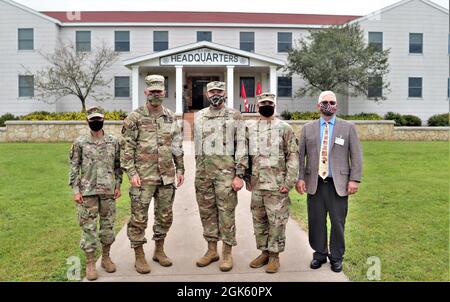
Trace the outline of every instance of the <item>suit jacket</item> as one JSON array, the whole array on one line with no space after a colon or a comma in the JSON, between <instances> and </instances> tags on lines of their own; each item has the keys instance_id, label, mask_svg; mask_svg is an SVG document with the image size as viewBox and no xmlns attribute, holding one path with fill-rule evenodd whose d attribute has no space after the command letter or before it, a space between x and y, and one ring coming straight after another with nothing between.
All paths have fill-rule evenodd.
<instances>
[{"instance_id":1,"label":"suit jacket","mask_svg":"<svg viewBox=\"0 0 450 302\"><path fill-rule=\"evenodd\" d=\"M354 124L336 117L336 120L329 148L329 157L334 185L339 196L347 196L347 185L349 180L357 181L361 181L362 171L362 150L360 142L358 138L356 128ZM312 195L316 193L318 180L319 159L321 143L320 138L320 121L316 120L305 125L301 132L299 148L299 179L304 180L306 184L307 193ZM344 139L343 145L337 144L335 141L336 137Z\"/></svg>"}]
</instances>

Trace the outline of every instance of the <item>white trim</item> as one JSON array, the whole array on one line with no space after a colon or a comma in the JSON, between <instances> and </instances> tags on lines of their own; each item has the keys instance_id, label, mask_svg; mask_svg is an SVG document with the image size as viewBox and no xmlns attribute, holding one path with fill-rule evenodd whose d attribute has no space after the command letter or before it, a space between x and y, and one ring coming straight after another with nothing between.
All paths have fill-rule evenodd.
<instances>
[{"instance_id":1,"label":"white trim","mask_svg":"<svg viewBox=\"0 0 450 302\"><path fill-rule=\"evenodd\" d=\"M131 67L132 69L132 110L134 110L138 108L139 106L139 66L136 65Z\"/></svg>"},{"instance_id":2,"label":"white trim","mask_svg":"<svg viewBox=\"0 0 450 302\"><path fill-rule=\"evenodd\" d=\"M408 3L414 1L418 1L433 7L434 8L448 15L449 11L443 7L435 3L428 0L405 0L398 2L386 7L368 14L360 18L352 20L346 24L352 24L361 22L376 18L378 16L391 10Z\"/></svg>"},{"instance_id":3,"label":"white trim","mask_svg":"<svg viewBox=\"0 0 450 302\"><path fill-rule=\"evenodd\" d=\"M175 113L180 114L184 113L183 112L183 102L182 98L183 92L183 78L182 74L183 70L183 66L181 66L177 65L176 67L175 65L176 73L176 108Z\"/></svg>"},{"instance_id":4,"label":"white trim","mask_svg":"<svg viewBox=\"0 0 450 302\"><path fill-rule=\"evenodd\" d=\"M42 18L53 23L60 25L62 24L59 20L55 19L44 14L34 10L30 8L16 2L9 0L0 0L1 1L10 5L18 8L32 14Z\"/></svg>"},{"instance_id":5,"label":"white trim","mask_svg":"<svg viewBox=\"0 0 450 302\"><path fill-rule=\"evenodd\" d=\"M234 66L226 66L227 68L227 74L226 72L227 78L227 87L226 85L227 91L227 107L230 108L234 108Z\"/></svg>"},{"instance_id":6,"label":"white trim","mask_svg":"<svg viewBox=\"0 0 450 302\"><path fill-rule=\"evenodd\" d=\"M251 58L270 63L276 65L280 66L284 66L285 62L281 60L262 55L256 54L252 52L249 52L227 46L214 43L206 41L195 42L197 43L188 44L183 46L170 49L146 55L133 58L123 61L124 66L130 68L131 65L137 64L143 61L151 60L157 58L198 48L206 47L235 54L242 56Z\"/></svg>"},{"instance_id":7,"label":"white trim","mask_svg":"<svg viewBox=\"0 0 450 302\"><path fill-rule=\"evenodd\" d=\"M175 23L167 22L85 22L62 22L60 26L67 27L83 27L87 26L92 27L107 27L130 26L134 27L143 26L166 27L228 27L251 28L295 28L316 29L320 29L329 27L332 25L310 24L285 24L259 23L255 24L251 23L205 23L199 22L195 23L181 22L173 22Z\"/></svg>"}]
</instances>

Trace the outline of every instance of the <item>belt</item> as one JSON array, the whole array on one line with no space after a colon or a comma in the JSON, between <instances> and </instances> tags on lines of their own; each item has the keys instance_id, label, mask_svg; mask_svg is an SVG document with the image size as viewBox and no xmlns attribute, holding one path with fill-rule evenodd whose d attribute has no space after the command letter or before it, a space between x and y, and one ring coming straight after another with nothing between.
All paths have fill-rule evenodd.
<instances>
[{"instance_id":1,"label":"belt","mask_svg":"<svg viewBox=\"0 0 450 302\"><path fill-rule=\"evenodd\" d=\"M333 178L331 177L326 177L324 180L323 178L319 176L318 179L319 177L319 181L322 181L324 183L332 182L333 180Z\"/></svg>"}]
</instances>

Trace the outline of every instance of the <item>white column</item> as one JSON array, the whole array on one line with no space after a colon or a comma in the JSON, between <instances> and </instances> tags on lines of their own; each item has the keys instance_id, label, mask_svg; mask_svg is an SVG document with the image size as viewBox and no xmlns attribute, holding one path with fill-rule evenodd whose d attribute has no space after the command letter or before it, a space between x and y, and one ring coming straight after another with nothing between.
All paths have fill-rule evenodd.
<instances>
[{"instance_id":1,"label":"white column","mask_svg":"<svg viewBox=\"0 0 450 302\"><path fill-rule=\"evenodd\" d=\"M261 72L261 83L262 93L267 92L268 88L267 72Z\"/></svg>"},{"instance_id":2,"label":"white column","mask_svg":"<svg viewBox=\"0 0 450 302\"><path fill-rule=\"evenodd\" d=\"M227 106L230 108L234 108L234 66L227 66Z\"/></svg>"},{"instance_id":3,"label":"white column","mask_svg":"<svg viewBox=\"0 0 450 302\"><path fill-rule=\"evenodd\" d=\"M183 66L175 66L176 70L176 108L175 113L180 114L184 113L183 112L182 98L183 90L183 85L182 70Z\"/></svg>"},{"instance_id":4,"label":"white column","mask_svg":"<svg viewBox=\"0 0 450 302\"><path fill-rule=\"evenodd\" d=\"M277 93L277 77L276 66L270 66L270 84L269 82L270 88L270 93L275 94Z\"/></svg>"},{"instance_id":5,"label":"white column","mask_svg":"<svg viewBox=\"0 0 450 302\"><path fill-rule=\"evenodd\" d=\"M139 66L132 66L132 110L137 109L139 106Z\"/></svg>"}]
</instances>

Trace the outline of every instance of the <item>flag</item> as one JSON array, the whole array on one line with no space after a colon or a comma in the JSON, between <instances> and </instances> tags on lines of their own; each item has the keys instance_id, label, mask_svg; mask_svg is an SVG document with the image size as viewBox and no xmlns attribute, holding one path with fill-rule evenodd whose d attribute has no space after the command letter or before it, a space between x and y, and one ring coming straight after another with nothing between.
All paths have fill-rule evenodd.
<instances>
[{"instance_id":1,"label":"flag","mask_svg":"<svg viewBox=\"0 0 450 302\"><path fill-rule=\"evenodd\" d=\"M245 89L243 81L241 83L241 96L244 100L244 104L245 112L249 112L249 107L248 100L247 98Z\"/></svg>"},{"instance_id":2,"label":"flag","mask_svg":"<svg viewBox=\"0 0 450 302\"><path fill-rule=\"evenodd\" d=\"M256 91L256 95L260 95L262 92L262 88L260 82L258 82L257 85Z\"/></svg>"}]
</instances>

